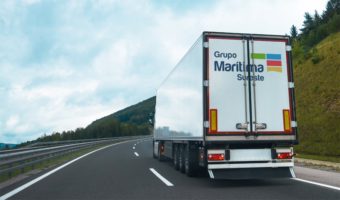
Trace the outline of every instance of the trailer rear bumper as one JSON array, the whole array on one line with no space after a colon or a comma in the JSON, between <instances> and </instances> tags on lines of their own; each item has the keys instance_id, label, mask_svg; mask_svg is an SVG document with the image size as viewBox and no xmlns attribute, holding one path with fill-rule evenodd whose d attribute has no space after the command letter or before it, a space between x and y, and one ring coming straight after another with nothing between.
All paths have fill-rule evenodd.
<instances>
[{"instance_id":1,"label":"trailer rear bumper","mask_svg":"<svg viewBox=\"0 0 340 200\"><path fill-rule=\"evenodd\" d=\"M281 162L279 163L235 163L229 164L231 163L215 164L208 164L208 169L229 169L250 168L270 168L289 167L293 167L295 163L291 162Z\"/></svg>"},{"instance_id":2,"label":"trailer rear bumper","mask_svg":"<svg viewBox=\"0 0 340 200\"><path fill-rule=\"evenodd\" d=\"M295 177L295 174L293 168L294 165L293 162L285 162L281 163L245 163L239 164L241 163L233 164L208 164L208 171L210 178L215 179L257 179L280 178L290 178Z\"/></svg>"}]
</instances>

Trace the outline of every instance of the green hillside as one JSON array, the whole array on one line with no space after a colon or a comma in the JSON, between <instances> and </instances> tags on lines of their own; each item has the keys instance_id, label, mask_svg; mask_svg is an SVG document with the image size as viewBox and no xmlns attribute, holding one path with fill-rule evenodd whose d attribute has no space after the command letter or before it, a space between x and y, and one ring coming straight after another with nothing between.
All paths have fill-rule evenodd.
<instances>
[{"instance_id":1,"label":"green hillside","mask_svg":"<svg viewBox=\"0 0 340 200\"><path fill-rule=\"evenodd\" d=\"M90 138L111 137L117 136L140 135L144 135L151 134L151 124L149 123L150 115L153 115L154 111L155 103L155 97L152 97L139 103L128 107L124 109L102 118L92 122L89 126L85 128L86 133L88 134Z\"/></svg>"},{"instance_id":2,"label":"green hillside","mask_svg":"<svg viewBox=\"0 0 340 200\"><path fill-rule=\"evenodd\" d=\"M136 125L140 125L148 123L150 113L154 113L155 102L156 98L152 97L139 103L128 107L124 109L107 116L93 122L90 126L96 125L104 122L108 120L113 120L111 119L117 120L120 122L132 124Z\"/></svg>"},{"instance_id":3,"label":"green hillside","mask_svg":"<svg viewBox=\"0 0 340 200\"><path fill-rule=\"evenodd\" d=\"M21 146L32 143L36 142L59 141L65 140L84 139L102 138L109 137L127 136L138 135L146 135L151 134L152 126L149 122L150 116L154 114L154 110L156 98L152 97L148 99L134 105L128 107L112 114L96 120L89 125L85 128L78 128L74 130L70 130L61 132L55 132L49 135L44 134L44 135L35 140L26 142L21 144Z\"/></svg>"},{"instance_id":4,"label":"green hillside","mask_svg":"<svg viewBox=\"0 0 340 200\"><path fill-rule=\"evenodd\" d=\"M298 152L310 154L332 156L340 156L340 82L340 32L329 36L309 51L305 57L300 55L298 51L294 52L293 58L297 58L294 61L295 75L297 116L300 144L295 147Z\"/></svg>"},{"instance_id":5,"label":"green hillside","mask_svg":"<svg viewBox=\"0 0 340 200\"><path fill-rule=\"evenodd\" d=\"M299 34L294 24L291 29L291 34L293 41L293 56L296 96L297 118L300 144L296 146L296 150L302 157L340 161L340 82L340 0L329 0L324 11L320 14L316 11L312 14L306 12L304 18L303 25Z\"/></svg>"}]
</instances>

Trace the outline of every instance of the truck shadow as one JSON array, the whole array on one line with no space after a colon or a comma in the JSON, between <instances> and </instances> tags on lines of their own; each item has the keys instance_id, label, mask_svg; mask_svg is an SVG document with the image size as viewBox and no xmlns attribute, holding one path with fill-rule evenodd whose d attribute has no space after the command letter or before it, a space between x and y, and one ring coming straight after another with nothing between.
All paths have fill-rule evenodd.
<instances>
[{"instance_id":1,"label":"truck shadow","mask_svg":"<svg viewBox=\"0 0 340 200\"><path fill-rule=\"evenodd\" d=\"M291 185L290 179L288 178L284 178L286 179L254 179L234 180L217 180L211 179L210 182L211 187L217 188L232 187L236 187L234 188L241 187L259 187L276 186Z\"/></svg>"}]
</instances>

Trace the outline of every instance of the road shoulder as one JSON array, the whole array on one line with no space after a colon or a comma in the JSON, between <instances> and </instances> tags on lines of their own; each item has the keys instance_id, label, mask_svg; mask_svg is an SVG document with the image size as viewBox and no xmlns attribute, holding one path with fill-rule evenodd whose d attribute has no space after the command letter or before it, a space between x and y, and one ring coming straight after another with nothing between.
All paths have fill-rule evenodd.
<instances>
[{"instance_id":1,"label":"road shoulder","mask_svg":"<svg viewBox=\"0 0 340 200\"><path fill-rule=\"evenodd\" d=\"M295 166L294 169L295 173L297 177L298 178L306 180L313 181L320 183L327 184L333 186L340 187L340 173L338 172L333 171L329 171L318 169L311 168L304 166Z\"/></svg>"}]
</instances>

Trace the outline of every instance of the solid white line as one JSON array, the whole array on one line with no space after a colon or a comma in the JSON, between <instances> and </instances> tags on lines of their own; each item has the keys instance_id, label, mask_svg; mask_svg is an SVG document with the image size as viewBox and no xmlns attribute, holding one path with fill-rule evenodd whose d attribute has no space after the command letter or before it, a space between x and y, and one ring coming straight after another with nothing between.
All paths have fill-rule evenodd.
<instances>
[{"instance_id":1,"label":"solid white line","mask_svg":"<svg viewBox=\"0 0 340 200\"><path fill-rule=\"evenodd\" d=\"M125 142L121 142L109 145L96 150L90 152L72 160L50 171L46 173L19 187L0 197L0 200L6 200L6 199L11 197L25 189L43 179L56 172L65 167L82 158L91 154L109 147L124 143L130 141L123 141Z\"/></svg>"},{"instance_id":2,"label":"solid white line","mask_svg":"<svg viewBox=\"0 0 340 200\"><path fill-rule=\"evenodd\" d=\"M136 152L133 153L138 157L139 157L139 154Z\"/></svg>"},{"instance_id":3,"label":"solid white line","mask_svg":"<svg viewBox=\"0 0 340 200\"><path fill-rule=\"evenodd\" d=\"M325 184L312 181L310 181L298 178L291 178L294 180L303 182L316 185L323 187L329 188L332 189L339 190L340 192L340 188L338 187Z\"/></svg>"},{"instance_id":4,"label":"solid white line","mask_svg":"<svg viewBox=\"0 0 340 200\"><path fill-rule=\"evenodd\" d=\"M154 169L152 168L150 168L150 171L156 176L164 183L168 186L175 186L165 178Z\"/></svg>"}]
</instances>

